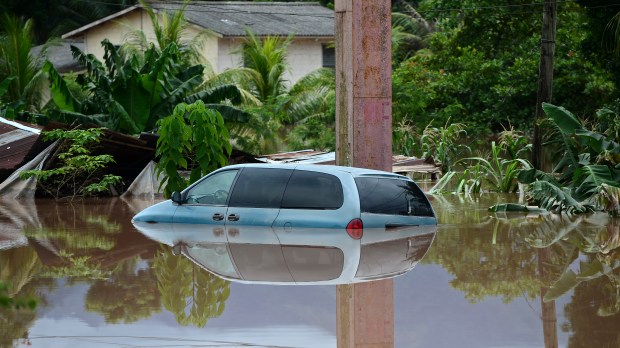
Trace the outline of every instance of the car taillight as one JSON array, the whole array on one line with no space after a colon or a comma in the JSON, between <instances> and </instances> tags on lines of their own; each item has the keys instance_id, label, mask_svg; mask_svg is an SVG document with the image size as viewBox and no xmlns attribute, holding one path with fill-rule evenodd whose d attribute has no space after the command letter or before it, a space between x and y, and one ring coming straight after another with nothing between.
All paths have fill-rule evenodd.
<instances>
[{"instance_id":1,"label":"car taillight","mask_svg":"<svg viewBox=\"0 0 620 348\"><path fill-rule=\"evenodd\" d=\"M363 231L363 223L361 219L352 219L348 224L346 228L347 233L349 234L351 238L355 239L359 239L362 237Z\"/></svg>"}]
</instances>

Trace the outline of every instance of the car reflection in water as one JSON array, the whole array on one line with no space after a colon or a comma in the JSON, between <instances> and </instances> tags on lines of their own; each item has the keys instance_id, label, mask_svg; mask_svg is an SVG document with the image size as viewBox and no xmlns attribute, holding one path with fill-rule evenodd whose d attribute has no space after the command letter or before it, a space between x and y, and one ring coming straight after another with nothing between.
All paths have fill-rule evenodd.
<instances>
[{"instance_id":1,"label":"car reflection in water","mask_svg":"<svg viewBox=\"0 0 620 348\"><path fill-rule=\"evenodd\" d=\"M361 239L353 239L345 229L303 228L292 229L248 226L236 226L134 222L136 228L150 238L172 247L172 252L186 257L204 269L227 280L245 283L274 284L286 285L293 284L314 285L347 284L394 277L412 269L428 250L435 236L436 225L398 227L383 229L365 229Z\"/></svg>"}]
</instances>

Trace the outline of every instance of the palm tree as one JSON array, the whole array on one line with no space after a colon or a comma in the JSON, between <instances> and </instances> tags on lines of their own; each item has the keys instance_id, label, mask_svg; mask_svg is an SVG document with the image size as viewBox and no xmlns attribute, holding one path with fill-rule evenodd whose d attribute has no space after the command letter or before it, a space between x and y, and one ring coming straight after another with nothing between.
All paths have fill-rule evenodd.
<instances>
[{"instance_id":1,"label":"palm tree","mask_svg":"<svg viewBox=\"0 0 620 348\"><path fill-rule=\"evenodd\" d=\"M397 7L403 12L392 11L392 54L393 66L396 66L411 56L415 52L424 48L428 47L425 37L434 31L434 26L423 18L415 9L411 4L399 1Z\"/></svg>"},{"instance_id":2,"label":"palm tree","mask_svg":"<svg viewBox=\"0 0 620 348\"><path fill-rule=\"evenodd\" d=\"M153 26L155 37L155 47L160 51L167 47L172 43L177 46L183 60L180 64L187 66L198 64L202 64L207 69L207 76L213 76L213 71L210 62L203 56L201 52L204 47L205 39L211 34L206 30L202 30L196 35L190 31L190 24L185 18L184 13L189 2L185 1L179 10L171 12L160 10L158 15L153 8L143 1L139 2L150 17ZM132 51L138 51L143 52L147 50L151 44L146 37L144 31L140 30L133 30L127 35L124 49Z\"/></svg>"},{"instance_id":3,"label":"palm tree","mask_svg":"<svg viewBox=\"0 0 620 348\"><path fill-rule=\"evenodd\" d=\"M225 83L233 83L250 94L245 97L254 105L274 102L281 95L288 91L289 86L284 74L290 69L286 60L288 47L292 40L292 36L285 38L275 36L257 37L252 31L248 30L246 40L237 53L241 53L243 66L227 70L219 74L209 81L210 86Z\"/></svg>"},{"instance_id":4,"label":"palm tree","mask_svg":"<svg viewBox=\"0 0 620 348\"><path fill-rule=\"evenodd\" d=\"M39 111L42 106L42 93L46 79L41 70L45 50L37 57L31 55L30 51L34 45L34 38L31 20L23 21L6 13L0 20L0 82L8 78L11 80L6 91L3 95L1 101L5 103L12 104L15 108L19 105L27 111Z\"/></svg>"}]
</instances>

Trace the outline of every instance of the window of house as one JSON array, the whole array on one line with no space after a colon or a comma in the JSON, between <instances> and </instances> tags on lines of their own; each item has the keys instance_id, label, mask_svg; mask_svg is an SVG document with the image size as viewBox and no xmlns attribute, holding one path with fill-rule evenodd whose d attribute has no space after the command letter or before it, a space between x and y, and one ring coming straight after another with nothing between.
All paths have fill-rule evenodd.
<instances>
[{"instance_id":1,"label":"window of house","mask_svg":"<svg viewBox=\"0 0 620 348\"><path fill-rule=\"evenodd\" d=\"M335 68L335 49L333 45L334 44L322 44L322 66L324 67Z\"/></svg>"}]
</instances>

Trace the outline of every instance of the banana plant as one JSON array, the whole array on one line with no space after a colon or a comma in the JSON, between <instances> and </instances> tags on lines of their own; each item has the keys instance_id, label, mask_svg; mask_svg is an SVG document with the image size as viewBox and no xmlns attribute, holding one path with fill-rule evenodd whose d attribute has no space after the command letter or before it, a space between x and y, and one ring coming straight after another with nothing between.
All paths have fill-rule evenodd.
<instances>
[{"instance_id":1,"label":"banana plant","mask_svg":"<svg viewBox=\"0 0 620 348\"><path fill-rule=\"evenodd\" d=\"M64 79L48 61L44 66L44 70L49 74L52 97L58 109L51 112L51 118L65 122L92 123L125 133L132 134L154 130L159 119L171 114L176 105L182 103L191 103L197 100L202 100L208 108L217 110L226 121L234 123L245 122L250 118L248 113L231 105L241 103L241 93L234 85L225 85L209 90L197 91L203 80L203 65L184 66L180 64L181 60L180 52L174 41L161 51L151 46L142 57L135 54L124 54L107 39L102 42L105 51L104 62L100 61L92 55L86 54L74 46L71 47L73 55L86 69L85 73L78 76L76 82L88 95L87 100L80 101L72 95Z\"/></svg>"},{"instance_id":2,"label":"banana plant","mask_svg":"<svg viewBox=\"0 0 620 348\"><path fill-rule=\"evenodd\" d=\"M620 154L620 146L617 142L605 135L586 129L574 115L564 108L543 102L543 109L548 117L547 121L552 129L549 140L545 145L557 148L554 158L559 158L551 173L547 173L534 169L522 170L517 177L519 181L529 185L528 193L530 200L538 204L545 209L556 212L581 213L597 210L603 210L612 215L620 215Z\"/></svg>"}]
</instances>

